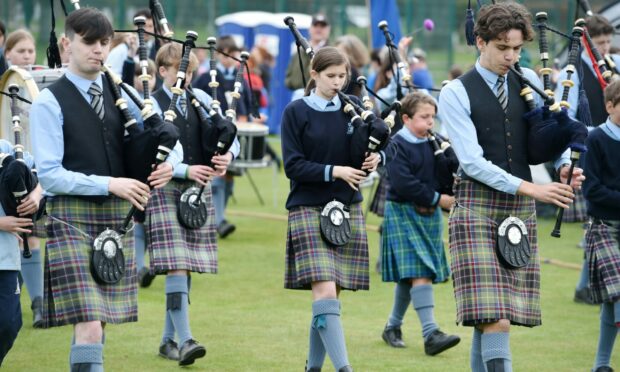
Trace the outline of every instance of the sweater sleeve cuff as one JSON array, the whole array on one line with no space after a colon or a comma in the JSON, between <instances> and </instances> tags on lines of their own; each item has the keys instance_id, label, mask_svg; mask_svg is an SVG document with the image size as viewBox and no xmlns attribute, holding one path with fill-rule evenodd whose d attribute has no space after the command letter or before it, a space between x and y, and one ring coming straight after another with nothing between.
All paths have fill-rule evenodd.
<instances>
[{"instance_id":1,"label":"sweater sleeve cuff","mask_svg":"<svg viewBox=\"0 0 620 372\"><path fill-rule=\"evenodd\" d=\"M380 157L380 162L381 166L385 166L386 164L386 156L385 151L381 150L379 153Z\"/></svg>"},{"instance_id":2,"label":"sweater sleeve cuff","mask_svg":"<svg viewBox=\"0 0 620 372\"><path fill-rule=\"evenodd\" d=\"M326 165L324 171L324 181L327 182L332 182L334 181L333 176L333 165Z\"/></svg>"},{"instance_id":3,"label":"sweater sleeve cuff","mask_svg":"<svg viewBox=\"0 0 620 372\"><path fill-rule=\"evenodd\" d=\"M433 200L431 204L432 206L436 206L439 202L440 197L441 195L437 192L436 191L433 199Z\"/></svg>"}]
</instances>

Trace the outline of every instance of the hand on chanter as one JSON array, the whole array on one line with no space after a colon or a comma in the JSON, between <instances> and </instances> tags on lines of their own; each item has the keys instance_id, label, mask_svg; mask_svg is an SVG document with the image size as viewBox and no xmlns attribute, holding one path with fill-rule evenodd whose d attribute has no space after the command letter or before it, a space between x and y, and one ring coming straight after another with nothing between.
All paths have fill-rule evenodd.
<instances>
[{"instance_id":1,"label":"hand on chanter","mask_svg":"<svg viewBox=\"0 0 620 372\"><path fill-rule=\"evenodd\" d=\"M136 180L128 178L111 178L108 187L109 192L119 197L128 201L140 211L144 210L150 195L150 189L148 185Z\"/></svg>"},{"instance_id":2,"label":"hand on chanter","mask_svg":"<svg viewBox=\"0 0 620 372\"><path fill-rule=\"evenodd\" d=\"M377 153L370 153L370 155L366 157L363 164L361 169L366 171L370 173L376 170L381 160L381 156Z\"/></svg>"},{"instance_id":3,"label":"hand on chanter","mask_svg":"<svg viewBox=\"0 0 620 372\"><path fill-rule=\"evenodd\" d=\"M213 156L212 161L216 175L216 176L220 176L220 177L225 175L228 167L232 161L233 156L231 152L227 152L226 154Z\"/></svg>"},{"instance_id":4,"label":"hand on chanter","mask_svg":"<svg viewBox=\"0 0 620 372\"><path fill-rule=\"evenodd\" d=\"M571 183L571 187L575 190L580 190L584 181L586 177L583 174L583 169L575 167L572 173ZM559 173L561 182L565 184L569 174L570 166L566 165L561 167Z\"/></svg>"},{"instance_id":5,"label":"hand on chanter","mask_svg":"<svg viewBox=\"0 0 620 372\"><path fill-rule=\"evenodd\" d=\"M8 216L2 216L0 219L0 230L16 234L23 233L31 233L31 230L28 228L33 226L33 222L31 218L27 218ZM21 239L18 235L18 239L22 240Z\"/></svg>"},{"instance_id":6,"label":"hand on chanter","mask_svg":"<svg viewBox=\"0 0 620 372\"><path fill-rule=\"evenodd\" d=\"M565 184L555 182L543 185L540 185L525 181L523 181L516 192L521 195L527 195L541 202L553 204L559 207L567 209L574 199L575 195L572 188Z\"/></svg>"},{"instance_id":7,"label":"hand on chanter","mask_svg":"<svg viewBox=\"0 0 620 372\"><path fill-rule=\"evenodd\" d=\"M358 186L367 176L365 171L346 166L333 166L333 179L341 179L347 183L354 190L358 191Z\"/></svg>"},{"instance_id":8,"label":"hand on chanter","mask_svg":"<svg viewBox=\"0 0 620 372\"><path fill-rule=\"evenodd\" d=\"M173 168L171 164L167 162L164 162L159 164L155 170L150 174L147 180L151 186L155 189L161 188L165 186L172 178L173 174Z\"/></svg>"},{"instance_id":9,"label":"hand on chanter","mask_svg":"<svg viewBox=\"0 0 620 372\"><path fill-rule=\"evenodd\" d=\"M18 206L16 210L20 217L24 217L29 216L35 214L38 210L40 201L42 197L42 188L39 183L36 188L31 191L21 202Z\"/></svg>"}]
</instances>

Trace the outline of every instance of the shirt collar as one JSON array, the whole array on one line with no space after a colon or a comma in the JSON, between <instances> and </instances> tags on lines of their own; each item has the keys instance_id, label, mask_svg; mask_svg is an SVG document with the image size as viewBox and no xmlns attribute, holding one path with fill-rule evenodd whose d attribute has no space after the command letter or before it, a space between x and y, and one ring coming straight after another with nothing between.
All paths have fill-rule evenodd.
<instances>
[{"instance_id":1,"label":"shirt collar","mask_svg":"<svg viewBox=\"0 0 620 372\"><path fill-rule=\"evenodd\" d=\"M405 126L404 125L402 129L398 131L397 135L401 136L404 139L408 142L414 144L428 142L428 138L420 138L413 134L410 129Z\"/></svg>"},{"instance_id":2,"label":"shirt collar","mask_svg":"<svg viewBox=\"0 0 620 372\"><path fill-rule=\"evenodd\" d=\"M93 81L80 76L74 73L69 70L66 70L65 75L69 81L70 81L81 91L86 94L88 94L88 91ZM103 86L102 75L98 74L97 78L94 80L103 91Z\"/></svg>"},{"instance_id":3,"label":"shirt collar","mask_svg":"<svg viewBox=\"0 0 620 372\"><path fill-rule=\"evenodd\" d=\"M609 118L608 118L606 122L603 125L603 130L613 139L617 141L620 141L620 127L612 122Z\"/></svg>"},{"instance_id":4,"label":"shirt collar","mask_svg":"<svg viewBox=\"0 0 620 372\"><path fill-rule=\"evenodd\" d=\"M485 68L480 64L479 59L476 62L475 67L478 72L489 86L494 87L497 83L497 82L499 75L495 73L490 70ZM506 74L504 77L507 78Z\"/></svg>"},{"instance_id":5,"label":"shirt collar","mask_svg":"<svg viewBox=\"0 0 620 372\"><path fill-rule=\"evenodd\" d=\"M332 102L334 105L334 107L340 107L340 99L338 95L335 95L331 100L327 100L323 98L316 94L316 89L313 89L309 97L308 97L311 102L322 111L325 111L329 103Z\"/></svg>"}]
</instances>

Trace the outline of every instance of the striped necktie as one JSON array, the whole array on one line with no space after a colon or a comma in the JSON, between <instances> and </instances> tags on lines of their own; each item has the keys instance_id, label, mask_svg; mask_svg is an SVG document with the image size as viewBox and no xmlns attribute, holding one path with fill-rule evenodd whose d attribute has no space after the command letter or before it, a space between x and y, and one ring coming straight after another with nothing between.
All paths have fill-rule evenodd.
<instances>
[{"instance_id":1,"label":"striped necktie","mask_svg":"<svg viewBox=\"0 0 620 372\"><path fill-rule=\"evenodd\" d=\"M498 77L497 84L497 92L496 94L501 107L506 113L507 105L507 98L505 88L505 77L501 75Z\"/></svg>"},{"instance_id":2,"label":"striped necktie","mask_svg":"<svg viewBox=\"0 0 620 372\"><path fill-rule=\"evenodd\" d=\"M179 98L180 113L185 117L187 116L187 100L185 96L186 95L181 95Z\"/></svg>"},{"instance_id":3,"label":"striped necktie","mask_svg":"<svg viewBox=\"0 0 620 372\"><path fill-rule=\"evenodd\" d=\"M100 87L94 82L93 82L89 88L88 93L91 97L91 105L98 116L102 121L104 118L104 109L103 104L102 91Z\"/></svg>"}]
</instances>

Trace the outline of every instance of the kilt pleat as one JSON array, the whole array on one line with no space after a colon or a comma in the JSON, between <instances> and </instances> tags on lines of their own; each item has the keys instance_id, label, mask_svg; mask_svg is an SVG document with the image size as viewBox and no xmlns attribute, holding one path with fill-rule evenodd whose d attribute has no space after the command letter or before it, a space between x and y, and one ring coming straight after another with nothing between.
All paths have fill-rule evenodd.
<instances>
[{"instance_id":1,"label":"kilt pleat","mask_svg":"<svg viewBox=\"0 0 620 372\"><path fill-rule=\"evenodd\" d=\"M387 177L387 171L383 170L386 168L379 168L384 171L379 171L380 177L374 194L371 202L369 210L373 213L380 217L384 217L385 211L385 207L387 192L389 185L389 181Z\"/></svg>"},{"instance_id":2,"label":"kilt pleat","mask_svg":"<svg viewBox=\"0 0 620 372\"><path fill-rule=\"evenodd\" d=\"M285 279L285 288L292 289L311 289L311 283L317 281L333 281L343 289L354 290L369 290L368 243L360 203L351 206L350 219L352 234L350 241L346 245L339 247L330 247L321 237L319 221L321 207L295 207L289 211L287 237Z\"/></svg>"},{"instance_id":3,"label":"kilt pleat","mask_svg":"<svg viewBox=\"0 0 620 372\"><path fill-rule=\"evenodd\" d=\"M538 252L535 207L533 199L523 196L511 195L497 191L474 181L461 181L455 187L457 204L453 209L449 218L449 227L451 266L457 309L457 323L468 325L492 322L502 319L510 320L513 325L536 326L541 324L540 295L540 266ZM519 269L507 269L500 264L496 256L495 249L498 223L508 216L518 217L524 221L528 232L532 255L528 265Z\"/></svg>"},{"instance_id":4,"label":"kilt pleat","mask_svg":"<svg viewBox=\"0 0 620 372\"><path fill-rule=\"evenodd\" d=\"M46 226L48 218L46 215L45 215L34 223L31 236L34 236L38 238L43 238L43 239L47 238L47 230Z\"/></svg>"},{"instance_id":5,"label":"kilt pleat","mask_svg":"<svg viewBox=\"0 0 620 372\"><path fill-rule=\"evenodd\" d=\"M593 302L599 304L605 302L614 302L620 299L620 253L617 238L619 232L617 223L612 226L605 224L596 224L594 223L590 225L586 235L586 257L589 267L590 274L589 283Z\"/></svg>"},{"instance_id":6,"label":"kilt pleat","mask_svg":"<svg viewBox=\"0 0 620 372\"><path fill-rule=\"evenodd\" d=\"M569 209L565 210L563 216L563 222L584 222L588 220L587 211L587 206L585 197L582 190L575 190L575 198Z\"/></svg>"},{"instance_id":7,"label":"kilt pleat","mask_svg":"<svg viewBox=\"0 0 620 372\"><path fill-rule=\"evenodd\" d=\"M186 270L201 273L217 273L218 266L217 247L215 224L215 218L210 184L205 189L206 203L208 210L208 216L206 224L202 227L197 229L188 229L181 225L177 216L177 204L182 193L188 188L196 184L192 182L173 180L163 188L154 190L147 206L145 225L147 249L150 255L150 268L152 272L158 274L165 273L170 270Z\"/></svg>"},{"instance_id":8,"label":"kilt pleat","mask_svg":"<svg viewBox=\"0 0 620 372\"><path fill-rule=\"evenodd\" d=\"M47 241L45 254L44 285L44 321L46 327L51 327L90 321L101 321L107 323L121 323L137 321L137 287L136 270L134 262L134 241L132 232L127 233L122 239L126 270L125 275L120 282L113 285L100 285L95 282L90 272L90 255L92 247L92 239L87 238L74 228L50 218L47 225ZM94 237L107 228L118 229L122 224L124 217L130 209L130 203L118 198L112 197L102 205L67 196L55 196L47 205L49 215L66 222Z\"/></svg>"},{"instance_id":9,"label":"kilt pleat","mask_svg":"<svg viewBox=\"0 0 620 372\"><path fill-rule=\"evenodd\" d=\"M386 201L385 214L383 225L382 243L382 278L384 282L398 282L404 279L415 278L430 278L436 283L447 281L450 274L442 239L442 218L441 209L437 208L433 216L423 216L417 213L412 204Z\"/></svg>"}]
</instances>

